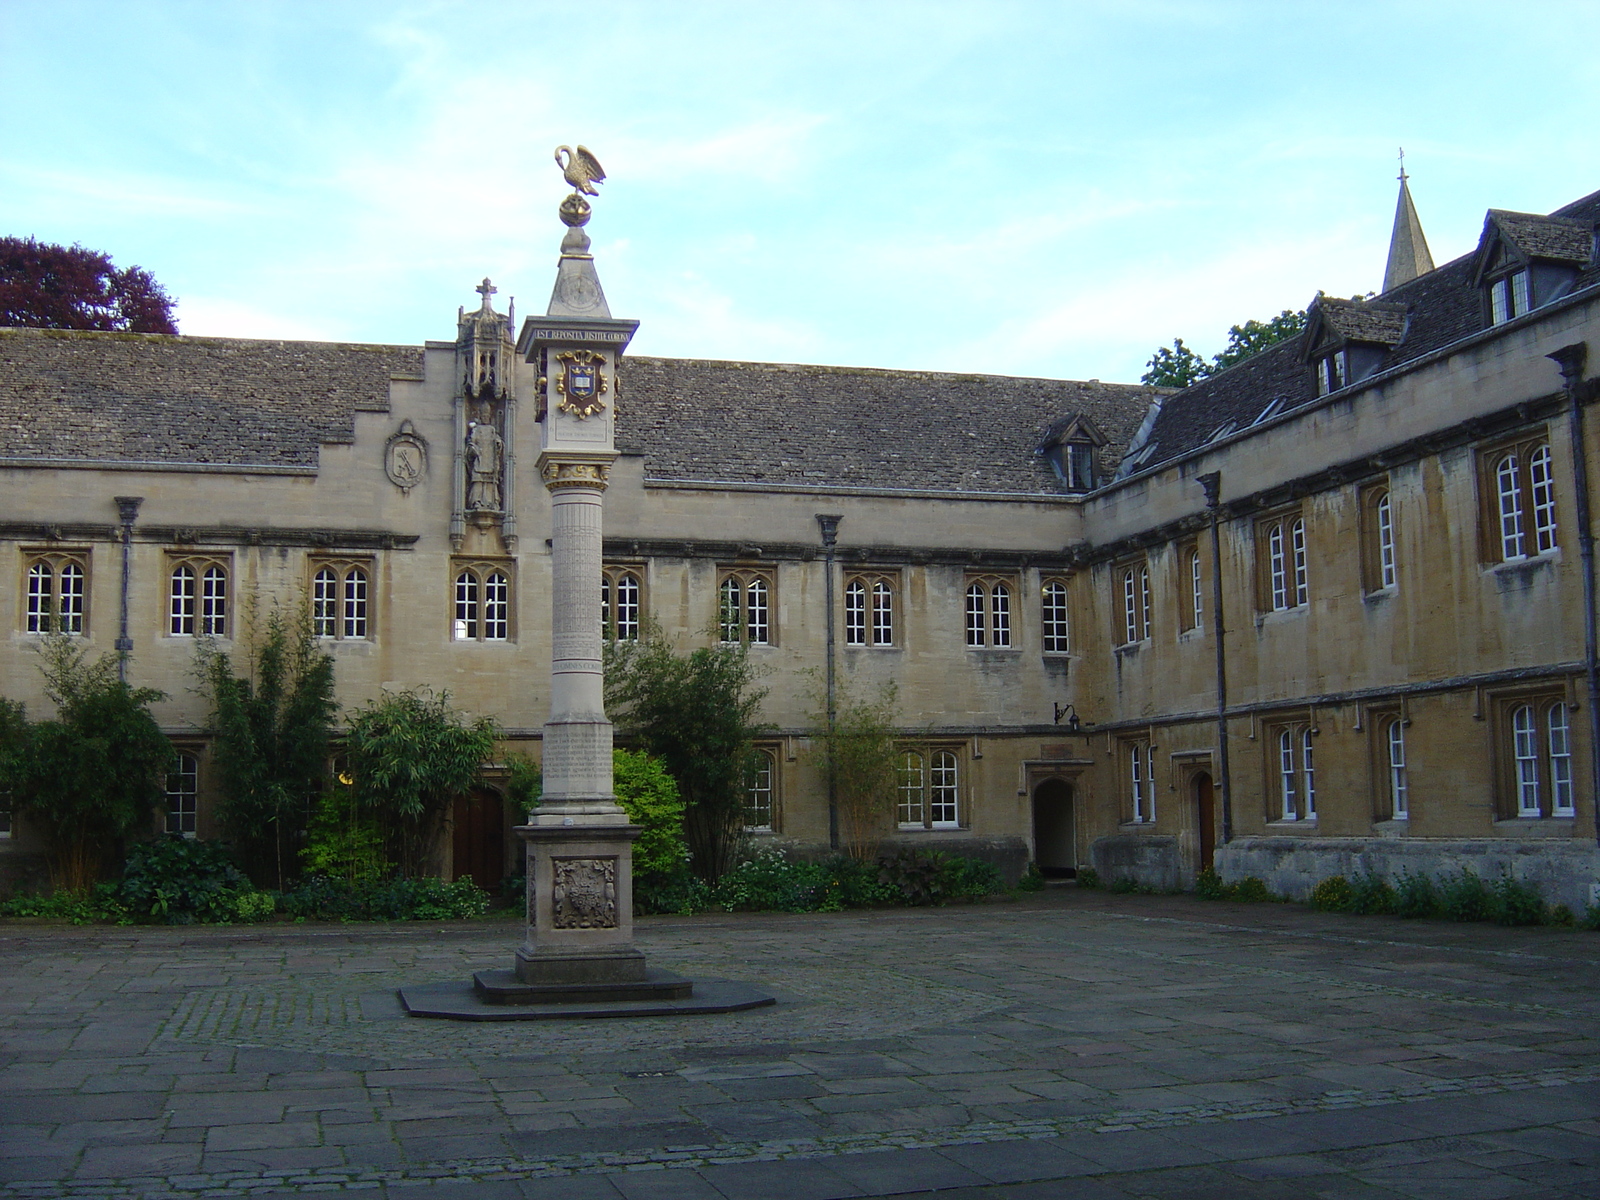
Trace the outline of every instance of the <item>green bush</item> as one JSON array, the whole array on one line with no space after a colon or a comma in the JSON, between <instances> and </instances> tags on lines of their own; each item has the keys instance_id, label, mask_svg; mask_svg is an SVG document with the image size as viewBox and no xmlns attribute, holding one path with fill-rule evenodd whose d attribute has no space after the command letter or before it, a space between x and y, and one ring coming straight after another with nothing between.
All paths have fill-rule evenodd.
<instances>
[{"instance_id":1,"label":"green bush","mask_svg":"<svg viewBox=\"0 0 1600 1200\"><path fill-rule=\"evenodd\" d=\"M898 893L899 902L912 906L942 904L954 899L975 899L1004 890L1000 875L994 866L982 860L952 855L941 851L907 849L889 857L879 858L878 883L893 893Z\"/></svg>"},{"instance_id":2,"label":"green bush","mask_svg":"<svg viewBox=\"0 0 1600 1200\"><path fill-rule=\"evenodd\" d=\"M1098 872L1092 867L1087 867L1079 870L1076 875L1076 882L1079 889L1098 890L1103 886Z\"/></svg>"},{"instance_id":3,"label":"green bush","mask_svg":"<svg viewBox=\"0 0 1600 1200\"><path fill-rule=\"evenodd\" d=\"M1195 894L1198 899L1207 900L1223 900L1228 898L1228 888L1214 867L1208 866L1201 871L1196 879Z\"/></svg>"},{"instance_id":4,"label":"green bush","mask_svg":"<svg viewBox=\"0 0 1600 1200\"><path fill-rule=\"evenodd\" d=\"M127 908L117 897L117 884L102 883L85 892L58 891L48 896L33 894L19 894L0 902L0 917L33 917L62 920L78 925L107 922L123 925L132 924L132 917Z\"/></svg>"},{"instance_id":5,"label":"green bush","mask_svg":"<svg viewBox=\"0 0 1600 1200\"><path fill-rule=\"evenodd\" d=\"M1494 913L1493 895L1480 878L1472 872L1463 869L1441 881L1439 892L1443 914L1450 920L1460 922L1474 922L1490 920Z\"/></svg>"},{"instance_id":6,"label":"green bush","mask_svg":"<svg viewBox=\"0 0 1600 1200\"><path fill-rule=\"evenodd\" d=\"M1550 918L1542 896L1537 889L1522 883L1506 873L1497 880L1490 890L1490 916L1498 924L1510 926L1532 926L1546 923Z\"/></svg>"},{"instance_id":7,"label":"green bush","mask_svg":"<svg viewBox=\"0 0 1600 1200\"><path fill-rule=\"evenodd\" d=\"M1443 906L1439 891L1430 878L1424 875L1404 871L1401 876L1396 892L1395 913L1404 918L1432 918L1442 914Z\"/></svg>"},{"instance_id":8,"label":"green bush","mask_svg":"<svg viewBox=\"0 0 1600 1200\"><path fill-rule=\"evenodd\" d=\"M1365 915L1380 915L1395 913L1397 904L1397 896L1394 888L1379 876L1368 873L1356 878L1351 885L1351 901L1349 911Z\"/></svg>"},{"instance_id":9,"label":"green bush","mask_svg":"<svg viewBox=\"0 0 1600 1200\"><path fill-rule=\"evenodd\" d=\"M1343 875L1334 875L1326 878L1319 882L1312 891L1310 902L1314 909L1327 912L1347 912L1353 910L1354 892L1348 880Z\"/></svg>"},{"instance_id":10,"label":"green bush","mask_svg":"<svg viewBox=\"0 0 1600 1200\"><path fill-rule=\"evenodd\" d=\"M1551 907L1546 914L1546 922L1553 926L1568 928L1578 928L1578 919L1569 907L1560 903Z\"/></svg>"},{"instance_id":11,"label":"green bush","mask_svg":"<svg viewBox=\"0 0 1600 1200\"><path fill-rule=\"evenodd\" d=\"M132 914L141 918L161 920L168 924L221 923L261 919L273 912L271 894L257 893L225 849L215 843L169 835L136 847L126 862L117 896Z\"/></svg>"},{"instance_id":12,"label":"green bush","mask_svg":"<svg viewBox=\"0 0 1600 1200\"><path fill-rule=\"evenodd\" d=\"M1587 906L1584 916L1577 922L1580 928L1592 931L1600 931L1600 904L1592 904Z\"/></svg>"},{"instance_id":13,"label":"green bush","mask_svg":"<svg viewBox=\"0 0 1600 1200\"><path fill-rule=\"evenodd\" d=\"M1256 877L1250 876L1240 880L1231 887L1232 894L1230 898L1236 901L1254 903L1267 901L1274 898L1262 880Z\"/></svg>"},{"instance_id":14,"label":"green bush","mask_svg":"<svg viewBox=\"0 0 1600 1200\"><path fill-rule=\"evenodd\" d=\"M1138 884L1131 876L1118 876L1104 889L1113 894L1134 894L1141 890Z\"/></svg>"},{"instance_id":15,"label":"green bush","mask_svg":"<svg viewBox=\"0 0 1600 1200\"><path fill-rule=\"evenodd\" d=\"M1023 893L1040 891L1046 887L1044 878L1036 863L1030 861L1016 886L1016 890Z\"/></svg>"},{"instance_id":16,"label":"green bush","mask_svg":"<svg viewBox=\"0 0 1600 1200\"><path fill-rule=\"evenodd\" d=\"M643 829L633 848L633 869L635 877L669 877L686 871L689 857L684 834L684 806L677 785L661 760L639 751L615 750L614 755L614 790L619 803L627 812L631 822Z\"/></svg>"},{"instance_id":17,"label":"green bush","mask_svg":"<svg viewBox=\"0 0 1600 1200\"><path fill-rule=\"evenodd\" d=\"M468 877L449 883L437 878L422 877L352 882L341 877L311 876L278 896L278 908L291 916L302 919L369 920L441 920L480 917L487 911L490 897Z\"/></svg>"}]
</instances>

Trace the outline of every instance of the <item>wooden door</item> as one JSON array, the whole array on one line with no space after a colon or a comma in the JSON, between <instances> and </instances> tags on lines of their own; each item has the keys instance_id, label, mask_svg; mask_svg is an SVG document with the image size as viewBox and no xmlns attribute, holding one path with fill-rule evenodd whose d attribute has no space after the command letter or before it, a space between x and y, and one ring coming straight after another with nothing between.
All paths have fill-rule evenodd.
<instances>
[{"instance_id":1,"label":"wooden door","mask_svg":"<svg viewBox=\"0 0 1600 1200\"><path fill-rule=\"evenodd\" d=\"M505 823L504 806L500 795L488 789L476 789L456 800L453 811L453 878L469 877L480 887L492 894L498 893L504 874Z\"/></svg>"},{"instance_id":2,"label":"wooden door","mask_svg":"<svg viewBox=\"0 0 1600 1200\"><path fill-rule=\"evenodd\" d=\"M1193 782L1200 855L1200 871L1213 866L1216 837L1215 832L1215 812L1213 780L1208 773L1201 772L1195 775Z\"/></svg>"}]
</instances>

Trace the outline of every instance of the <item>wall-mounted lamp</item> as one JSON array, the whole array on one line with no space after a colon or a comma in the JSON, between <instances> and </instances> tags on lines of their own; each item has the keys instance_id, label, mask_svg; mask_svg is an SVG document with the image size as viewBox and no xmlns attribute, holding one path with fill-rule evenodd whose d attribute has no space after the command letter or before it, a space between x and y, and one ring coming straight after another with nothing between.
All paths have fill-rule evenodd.
<instances>
[{"instance_id":1,"label":"wall-mounted lamp","mask_svg":"<svg viewBox=\"0 0 1600 1200\"><path fill-rule=\"evenodd\" d=\"M1063 707L1058 703L1054 703L1054 723L1060 725L1065 717L1068 731L1073 734L1077 734L1083 725L1072 703Z\"/></svg>"}]
</instances>

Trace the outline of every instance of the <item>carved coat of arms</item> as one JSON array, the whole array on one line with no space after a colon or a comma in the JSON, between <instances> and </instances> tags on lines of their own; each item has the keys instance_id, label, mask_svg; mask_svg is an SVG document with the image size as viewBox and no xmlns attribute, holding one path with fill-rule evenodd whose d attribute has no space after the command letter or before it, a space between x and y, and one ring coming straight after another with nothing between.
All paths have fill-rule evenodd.
<instances>
[{"instance_id":1,"label":"carved coat of arms","mask_svg":"<svg viewBox=\"0 0 1600 1200\"><path fill-rule=\"evenodd\" d=\"M553 923L555 928L614 928L617 924L616 899L616 858L558 858L552 859L553 877Z\"/></svg>"},{"instance_id":2,"label":"carved coat of arms","mask_svg":"<svg viewBox=\"0 0 1600 1200\"><path fill-rule=\"evenodd\" d=\"M581 418L586 418L601 412L606 406L601 398L609 389L603 370L604 356L593 351L575 350L560 353L556 356L562 367L556 386L560 399L558 407Z\"/></svg>"}]
</instances>

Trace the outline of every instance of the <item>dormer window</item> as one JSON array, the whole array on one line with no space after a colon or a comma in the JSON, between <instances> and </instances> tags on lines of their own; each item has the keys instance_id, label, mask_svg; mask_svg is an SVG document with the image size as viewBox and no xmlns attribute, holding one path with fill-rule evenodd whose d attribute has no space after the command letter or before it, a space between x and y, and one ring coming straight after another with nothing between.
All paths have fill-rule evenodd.
<instances>
[{"instance_id":1,"label":"dormer window","mask_svg":"<svg viewBox=\"0 0 1600 1200\"><path fill-rule=\"evenodd\" d=\"M1404 341L1409 321L1408 310L1404 303L1360 298L1343 299L1319 294L1309 306L1304 361L1315 374L1317 395L1324 396L1364 381L1382 370L1394 349Z\"/></svg>"},{"instance_id":2,"label":"dormer window","mask_svg":"<svg viewBox=\"0 0 1600 1200\"><path fill-rule=\"evenodd\" d=\"M1581 271L1591 263L1595 245L1595 229L1589 222L1490 209L1476 255L1475 282L1483 291L1489 324L1502 325L1569 294L1575 285Z\"/></svg>"},{"instance_id":3,"label":"dormer window","mask_svg":"<svg viewBox=\"0 0 1600 1200\"><path fill-rule=\"evenodd\" d=\"M1067 444L1064 458L1066 485L1070 491L1091 491L1096 485L1094 445L1087 441L1075 441Z\"/></svg>"},{"instance_id":4,"label":"dormer window","mask_svg":"<svg viewBox=\"0 0 1600 1200\"><path fill-rule=\"evenodd\" d=\"M1531 310L1529 272L1524 268L1494 281L1490 284L1491 318L1493 324L1500 324L1525 314Z\"/></svg>"},{"instance_id":5,"label":"dormer window","mask_svg":"<svg viewBox=\"0 0 1600 1200\"><path fill-rule=\"evenodd\" d=\"M1349 355L1347 350L1340 350L1317 359L1316 367L1318 395L1327 395L1346 386L1349 379Z\"/></svg>"},{"instance_id":6,"label":"dormer window","mask_svg":"<svg viewBox=\"0 0 1600 1200\"><path fill-rule=\"evenodd\" d=\"M1085 492L1100 486L1097 456L1098 449L1107 444L1107 439L1086 416L1075 414L1056 421L1046 432L1036 452L1047 460L1065 489L1070 492Z\"/></svg>"}]
</instances>

